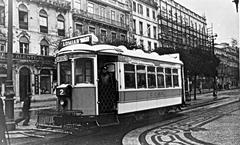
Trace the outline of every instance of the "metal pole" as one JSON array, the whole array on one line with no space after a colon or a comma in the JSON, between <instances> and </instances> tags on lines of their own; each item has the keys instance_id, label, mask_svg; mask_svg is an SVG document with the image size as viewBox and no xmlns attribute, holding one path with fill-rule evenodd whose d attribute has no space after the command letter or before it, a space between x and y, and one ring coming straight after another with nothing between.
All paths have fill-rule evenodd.
<instances>
[{"instance_id":1,"label":"metal pole","mask_svg":"<svg viewBox=\"0 0 240 145\"><path fill-rule=\"evenodd\" d=\"M213 77L214 75L213 82L213 97L217 97L217 90L216 77L216 70L215 70L214 74ZM212 44L213 42L212 46L213 48L212 49L213 53L212 51L213 55L213 58L215 54L214 49L215 49L214 46L215 48L214 41L214 40L216 36L213 35L212 38Z\"/></svg>"},{"instance_id":2,"label":"metal pole","mask_svg":"<svg viewBox=\"0 0 240 145\"><path fill-rule=\"evenodd\" d=\"M13 88L12 71L12 64L13 66L12 58L12 54L13 44L12 46L13 40L13 28L12 30L13 22L13 5L12 0L8 0L8 43L7 60L7 79L5 83L6 84L5 87L5 107L6 121L7 129L9 130L13 130L15 129L14 114L14 100L13 98L15 95Z\"/></svg>"}]
</instances>

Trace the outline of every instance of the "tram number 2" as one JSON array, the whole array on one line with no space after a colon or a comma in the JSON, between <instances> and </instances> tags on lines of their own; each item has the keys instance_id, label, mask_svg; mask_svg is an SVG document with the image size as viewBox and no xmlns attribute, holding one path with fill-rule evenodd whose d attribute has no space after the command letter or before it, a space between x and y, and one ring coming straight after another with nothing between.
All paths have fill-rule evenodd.
<instances>
[{"instance_id":1,"label":"tram number 2","mask_svg":"<svg viewBox=\"0 0 240 145\"><path fill-rule=\"evenodd\" d=\"M65 95L65 93L64 89L60 89L59 91L59 95L62 95L60 96Z\"/></svg>"},{"instance_id":2,"label":"tram number 2","mask_svg":"<svg viewBox=\"0 0 240 145\"><path fill-rule=\"evenodd\" d=\"M59 96L63 96L67 95L67 93L66 89L62 88L60 89L58 89L56 95Z\"/></svg>"}]
</instances>

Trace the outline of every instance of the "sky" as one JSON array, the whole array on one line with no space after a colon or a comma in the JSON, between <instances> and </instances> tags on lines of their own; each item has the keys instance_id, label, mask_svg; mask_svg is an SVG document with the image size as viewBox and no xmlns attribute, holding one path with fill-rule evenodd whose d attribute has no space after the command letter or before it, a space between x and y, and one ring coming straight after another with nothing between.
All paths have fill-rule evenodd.
<instances>
[{"instance_id":1,"label":"sky","mask_svg":"<svg viewBox=\"0 0 240 145\"><path fill-rule=\"evenodd\" d=\"M240 44L239 35L240 31L239 30L239 13L236 12L235 4L232 1L234 0L174 0L178 3L193 11L201 16L205 15L206 17L207 23L207 27L210 28L212 24L213 28L213 33L215 34L216 32L217 36L217 37L215 41L217 43L222 43L224 42L231 43L231 39L233 38L237 39ZM240 7L239 10L240 12Z\"/></svg>"}]
</instances>

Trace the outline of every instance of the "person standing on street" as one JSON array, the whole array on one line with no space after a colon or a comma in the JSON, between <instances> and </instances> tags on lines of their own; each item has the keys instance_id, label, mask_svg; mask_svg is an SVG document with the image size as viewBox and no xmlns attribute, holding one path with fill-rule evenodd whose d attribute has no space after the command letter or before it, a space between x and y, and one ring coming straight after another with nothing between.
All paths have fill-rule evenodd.
<instances>
[{"instance_id":1,"label":"person standing on street","mask_svg":"<svg viewBox=\"0 0 240 145\"><path fill-rule=\"evenodd\" d=\"M21 117L15 120L15 124L18 125L18 123L19 123L24 120L23 125L24 126L28 126L29 124L28 125L30 118L30 113L31 99L31 95L32 94L28 93L27 97L25 97L23 104L22 110L22 114Z\"/></svg>"},{"instance_id":2,"label":"person standing on street","mask_svg":"<svg viewBox=\"0 0 240 145\"><path fill-rule=\"evenodd\" d=\"M1 93L0 95L0 145L7 145L7 141L5 135L6 128L6 124L5 117L3 109L3 102L1 97Z\"/></svg>"}]
</instances>

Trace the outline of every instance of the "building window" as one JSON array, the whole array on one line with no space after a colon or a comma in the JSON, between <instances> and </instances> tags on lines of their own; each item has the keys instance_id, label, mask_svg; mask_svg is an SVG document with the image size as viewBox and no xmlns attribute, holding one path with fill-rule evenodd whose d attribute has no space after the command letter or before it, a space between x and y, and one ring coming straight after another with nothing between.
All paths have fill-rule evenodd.
<instances>
[{"instance_id":1,"label":"building window","mask_svg":"<svg viewBox=\"0 0 240 145\"><path fill-rule=\"evenodd\" d=\"M156 51L157 47L157 43L154 43L154 48Z\"/></svg>"},{"instance_id":2,"label":"building window","mask_svg":"<svg viewBox=\"0 0 240 145\"><path fill-rule=\"evenodd\" d=\"M114 32L111 33L112 37L112 42L116 41L116 33Z\"/></svg>"},{"instance_id":3,"label":"building window","mask_svg":"<svg viewBox=\"0 0 240 145\"><path fill-rule=\"evenodd\" d=\"M148 41L148 50L151 50L151 41Z\"/></svg>"},{"instance_id":4,"label":"building window","mask_svg":"<svg viewBox=\"0 0 240 145\"><path fill-rule=\"evenodd\" d=\"M5 23L5 6L2 0L0 0L0 25L4 25Z\"/></svg>"},{"instance_id":5,"label":"building window","mask_svg":"<svg viewBox=\"0 0 240 145\"><path fill-rule=\"evenodd\" d=\"M39 16L40 20L40 32L44 33L48 33L48 18L47 14L45 10L40 10Z\"/></svg>"},{"instance_id":6,"label":"building window","mask_svg":"<svg viewBox=\"0 0 240 145\"><path fill-rule=\"evenodd\" d=\"M138 14L144 15L143 14L143 6L140 4L138 4Z\"/></svg>"},{"instance_id":7,"label":"building window","mask_svg":"<svg viewBox=\"0 0 240 145\"><path fill-rule=\"evenodd\" d=\"M153 10L152 12L152 16L155 21L156 18L155 11Z\"/></svg>"},{"instance_id":8,"label":"building window","mask_svg":"<svg viewBox=\"0 0 240 145\"><path fill-rule=\"evenodd\" d=\"M5 48L6 44L6 41L0 41L0 52L6 52L6 48L5 50L6 46Z\"/></svg>"},{"instance_id":9,"label":"building window","mask_svg":"<svg viewBox=\"0 0 240 145\"><path fill-rule=\"evenodd\" d=\"M84 83L90 84L89 83L93 84L93 60L88 58L80 58L75 61L75 84Z\"/></svg>"},{"instance_id":10,"label":"building window","mask_svg":"<svg viewBox=\"0 0 240 145\"><path fill-rule=\"evenodd\" d=\"M137 87L140 88L146 88L146 73L145 66L138 65L137 68Z\"/></svg>"},{"instance_id":11,"label":"building window","mask_svg":"<svg viewBox=\"0 0 240 145\"><path fill-rule=\"evenodd\" d=\"M149 8L146 8L147 17L151 16L149 14Z\"/></svg>"},{"instance_id":12,"label":"building window","mask_svg":"<svg viewBox=\"0 0 240 145\"><path fill-rule=\"evenodd\" d=\"M105 8L104 7L100 7L100 18L105 18Z\"/></svg>"},{"instance_id":13,"label":"building window","mask_svg":"<svg viewBox=\"0 0 240 145\"><path fill-rule=\"evenodd\" d=\"M106 37L107 33L105 29L104 31L102 28L101 33L101 40L100 38L101 42L106 42L107 36Z\"/></svg>"},{"instance_id":14,"label":"building window","mask_svg":"<svg viewBox=\"0 0 240 145\"><path fill-rule=\"evenodd\" d=\"M136 12L136 3L137 2L133 1L133 11Z\"/></svg>"},{"instance_id":15,"label":"building window","mask_svg":"<svg viewBox=\"0 0 240 145\"><path fill-rule=\"evenodd\" d=\"M144 47L144 40L140 39L140 43L141 47Z\"/></svg>"},{"instance_id":16,"label":"building window","mask_svg":"<svg viewBox=\"0 0 240 145\"><path fill-rule=\"evenodd\" d=\"M124 73L125 85L125 89L134 88L136 88L135 79L135 66L131 64L124 64Z\"/></svg>"},{"instance_id":17,"label":"building window","mask_svg":"<svg viewBox=\"0 0 240 145\"><path fill-rule=\"evenodd\" d=\"M136 33L136 21L137 20L133 19L133 33L137 34Z\"/></svg>"},{"instance_id":18,"label":"building window","mask_svg":"<svg viewBox=\"0 0 240 145\"><path fill-rule=\"evenodd\" d=\"M29 40L24 36L22 36L19 41L20 47L20 53L27 54L29 54Z\"/></svg>"},{"instance_id":19,"label":"building window","mask_svg":"<svg viewBox=\"0 0 240 145\"><path fill-rule=\"evenodd\" d=\"M18 8L19 12L19 28L22 29L26 29L27 31L28 27L28 11L26 6L22 4L20 5L19 6L19 10Z\"/></svg>"},{"instance_id":20,"label":"building window","mask_svg":"<svg viewBox=\"0 0 240 145\"><path fill-rule=\"evenodd\" d=\"M59 16L58 14L57 20L58 34L60 36L65 36L65 22L64 17L60 14Z\"/></svg>"},{"instance_id":21,"label":"building window","mask_svg":"<svg viewBox=\"0 0 240 145\"><path fill-rule=\"evenodd\" d=\"M156 40L157 36L157 30L156 26L153 26L153 36Z\"/></svg>"},{"instance_id":22,"label":"building window","mask_svg":"<svg viewBox=\"0 0 240 145\"><path fill-rule=\"evenodd\" d=\"M94 14L94 7L93 3L88 3L87 7L88 13Z\"/></svg>"},{"instance_id":23,"label":"building window","mask_svg":"<svg viewBox=\"0 0 240 145\"><path fill-rule=\"evenodd\" d=\"M126 37L123 33L122 35L121 33L120 38L121 41L125 41L126 39Z\"/></svg>"},{"instance_id":24,"label":"building window","mask_svg":"<svg viewBox=\"0 0 240 145\"><path fill-rule=\"evenodd\" d=\"M114 21L115 21L115 11L111 11L111 20Z\"/></svg>"},{"instance_id":25,"label":"building window","mask_svg":"<svg viewBox=\"0 0 240 145\"><path fill-rule=\"evenodd\" d=\"M47 41L46 40L42 40L40 43L40 50L41 48L40 52L41 50L41 55L46 56L50 55L49 54L49 45Z\"/></svg>"},{"instance_id":26,"label":"building window","mask_svg":"<svg viewBox=\"0 0 240 145\"><path fill-rule=\"evenodd\" d=\"M82 9L81 8L81 0L74 0L74 8L78 10Z\"/></svg>"},{"instance_id":27,"label":"building window","mask_svg":"<svg viewBox=\"0 0 240 145\"><path fill-rule=\"evenodd\" d=\"M148 68L147 66L147 70L148 84L148 88L156 88L156 80L155 71L155 67L149 66Z\"/></svg>"},{"instance_id":28,"label":"building window","mask_svg":"<svg viewBox=\"0 0 240 145\"><path fill-rule=\"evenodd\" d=\"M120 20L121 26L124 26L125 22L125 15L124 14L120 14Z\"/></svg>"},{"instance_id":29,"label":"building window","mask_svg":"<svg viewBox=\"0 0 240 145\"><path fill-rule=\"evenodd\" d=\"M75 27L76 26L75 32L75 36L83 34L83 25L81 24L76 23Z\"/></svg>"},{"instance_id":30,"label":"building window","mask_svg":"<svg viewBox=\"0 0 240 145\"><path fill-rule=\"evenodd\" d=\"M143 35L143 24L140 20L139 22L139 31L140 35Z\"/></svg>"},{"instance_id":31,"label":"building window","mask_svg":"<svg viewBox=\"0 0 240 145\"><path fill-rule=\"evenodd\" d=\"M148 36L150 39L151 35L151 28L150 24L147 24L147 30Z\"/></svg>"},{"instance_id":32,"label":"building window","mask_svg":"<svg viewBox=\"0 0 240 145\"><path fill-rule=\"evenodd\" d=\"M96 30L95 27L93 27L89 26L89 33L93 34L97 33L94 31Z\"/></svg>"}]
</instances>

